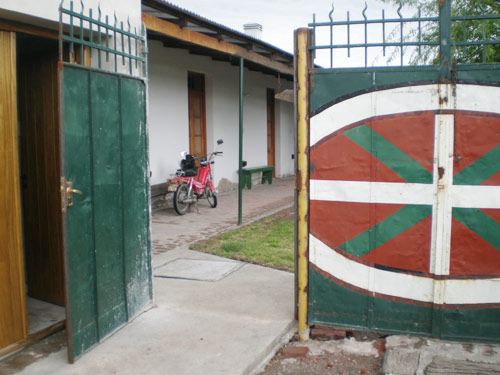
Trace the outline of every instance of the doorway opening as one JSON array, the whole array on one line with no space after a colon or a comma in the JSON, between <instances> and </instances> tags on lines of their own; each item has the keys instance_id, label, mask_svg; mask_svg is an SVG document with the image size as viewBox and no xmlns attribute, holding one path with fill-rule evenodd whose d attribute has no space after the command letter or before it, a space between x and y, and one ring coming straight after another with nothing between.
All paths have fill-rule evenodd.
<instances>
[{"instance_id":1,"label":"doorway opening","mask_svg":"<svg viewBox=\"0 0 500 375\"><path fill-rule=\"evenodd\" d=\"M64 274L61 203L60 194L59 90L57 77L58 41L17 33L17 78L19 147L24 259L28 336L49 334L63 326L65 318Z\"/></svg>"},{"instance_id":2,"label":"doorway opening","mask_svg":"<svg viewBox=\"0 0 500 375\"><path fill-rule=\"evenodd\" d=\"M196 157L206 157L206 127L205 104L205 78L204 74L188 72L188 86L189 108L189 127L190 149L190 154Z\"/></svg>"},{"instance_id":3,"label":"doorway opening","mask_svg":"<svg viewBox=\"0 0 500 375\"><path fill-rule=\"evenodd\" d=\"M266 103L267 113L267 166L275 166L275 93L273 89L267 88L267 99ZM276 175L276 168L274 168L273 173L273 177L277 176Z\"/></svg>"}]
</instances>

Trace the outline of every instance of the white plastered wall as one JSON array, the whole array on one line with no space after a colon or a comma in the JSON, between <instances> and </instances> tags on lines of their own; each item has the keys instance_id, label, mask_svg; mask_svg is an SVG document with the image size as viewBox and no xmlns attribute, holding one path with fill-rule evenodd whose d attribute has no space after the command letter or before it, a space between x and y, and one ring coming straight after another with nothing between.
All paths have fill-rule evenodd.
<instances>
[{"instance_id":1,"label":"white plastered wall","mask_svg":"<svg viewBox=\"0 0 500 375\"><path fill-rule=\"evenodd\" d=\"M294 104L286 101L276 100L276 107L275 111L277 116L276 121L276 165L277 163L276 174L279 177L284 177L294 175L294 161L293 157L295 153L295 143L296 145L295 134Z\"/></svg>"},{"instance_id":2,"label":"white plastered wall","mask_svg":"<svg viewBox=\"0 0 500 375\"><path fill-rule=\"evenodd\" d=\"M32 24L41 24L45 21L59 22L59 12L60 0L2 0L0 3L0 16L18 21L23 21ZM84 12L87 16L89 8L93 8L94 19L96 17L99 4L101 8L102 16L108 15L111 22L115 13L119 20L126 20L129 16L132 27L140 27L142 22L141 19L141 0L108 0L104 1L96 0L84 0ZM73 6L74 12L81 12L80 0L76 0ZM67 10L70 6L70 0L65 0L63 4Z\"/></svg>"},{"instance_id":3,"label":"white plastered wall","mask_svg":"<svg viewBox=\"0 0 500 375\"><path fill-rule=\"evenodd\" d=\"M2 18L48 29L57 30L60 18L59 7L62 1L58 0L0 0L0 18ZM119 29L123 22L123 30L128 31L130 22L130 31L138 35L142 34L141 0L108 0L104 1L94 0L83 0L83 15L90 17L90 9L92 9L92 19L97 20L99 16L99 7L101 12L101 22L107 22L113 26L116 18L116 24ZM137 67L132 63L132 72L129 71L129 60L117 57L116 72L142 77L143 73L142 65ZM104 59L105 53L101 52L101 68L110 71L115 71L114 55L110 54L109 59ZM82 11L82 5L80 1L73 1L73 11L79 15ZM91 66L98 67L98 51L94 49ZM80 20L73 17L74 33L78 34ZM107 42L110 47L114 46L113 32L110 30ZM64 0L63 5L64 9L71 9L71 0ZM64 13L62 20L64 24L69 24L70 16ZM117 37L116 50L122 50L121 38ZM129 39L124 37L124 50L128 53L128 45ZM105 34L102 28L101 42L104 46L106 42ZM135 55L135 41L130 44L132 54ZM89 29L89 22L83 22L83 29ZM97 25L92 27L97 33ZM75 44L75 48L79 48L79 44Z\"/></svg>"},{"instance_id":4,"label":"white plastered wall","mask_svg":"<svg viewBox=\"0 0 500 375\"><path fill-rule=\"evenodd\" d=\"M217 62L208 57L192 55L186 50L164 48L161 42L149 41L149 111L150 157L152 176L151 181L153 185L164 182L178 167L181 151L189 151L189 126L187 81L188 71L205 73L207 143L207 151L212 152L216 146L217 139L224 139L224 144L218 149L224 152L223 157L217 157L214 167L214 183L222 190L236 188L238 163L239 87L239 67L226 62ZM279 89L292 88L292 83L284 80L278 81L275 77L257 72L251 72L245 69L244 95L244 110L243 159L251 166L267 165L267 131L266 92L267 88ZM293 174L293 161L291 157L294 149L293 122L293 104L276 102L275 114L276 138L276 175L281 176Z\"/></svg>"}]
</instances>

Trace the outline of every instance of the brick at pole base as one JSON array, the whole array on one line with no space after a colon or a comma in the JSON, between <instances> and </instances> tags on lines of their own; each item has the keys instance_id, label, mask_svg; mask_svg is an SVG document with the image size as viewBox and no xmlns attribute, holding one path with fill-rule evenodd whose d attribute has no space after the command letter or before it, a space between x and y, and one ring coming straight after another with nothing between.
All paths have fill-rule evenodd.
<instances>
[{"instance_id":1,"label":"brick at pole base","mask_svg":"<svg viewBox=\"0 0 500 375\"><path fill-rule=\"evenodd\" d=\"M325 340L337 340L345 338L349 335L352 335L352 330L348 330L340 328L321 326L315 326L311 328L310 335L310 339Z\"/></svg>"},{"instance_id":2,"label":"brick at pole base","mask_svg":"<svg viewBox=\"0 0 500 375\"><path fill-rule=\"evenodd\" d=\"M309 348L304 346L290 346L283 348L280 352L280 354L282 359L289 358L295 358L304 357L308 354L309 350Z\"/></svg>"}]
</instances>

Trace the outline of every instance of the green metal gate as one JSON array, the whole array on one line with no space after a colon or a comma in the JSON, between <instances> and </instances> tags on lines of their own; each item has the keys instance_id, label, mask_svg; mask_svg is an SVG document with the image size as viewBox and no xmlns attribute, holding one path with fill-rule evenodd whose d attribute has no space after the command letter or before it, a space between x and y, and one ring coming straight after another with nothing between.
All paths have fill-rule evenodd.
<instances>
[{"instance_id":1,"label":"green metal gate","mask_svg":"<svg viewBox=\"0 0 500 375\"><path fill-rule=\"evenodd\" d=\"M69 360L73 361L150 305L152 298L150 222L146 117L145 56L145 37L123 28L123 22L119 27L115 18L114 26L101 21L100 8L98 19L92 19L92 9L86 17L82 6L81 12L74 12L72 2L69 10L61 7L60 62L60 82L62 102L61 117L61 135L63 167L61 189L64 202L65 222L66 305Z\"/></svg>"},{"instance_id":2,"label":"green metal gate","mask_svg":"<svg viewBox=\"0 0 500 375\"><path fill-rule=\"evenodd\" d=\"M362 49L366 67L350 69L324 69L310 66L296 74L307 74L306 112L299 111L299 177L304 181L299 187L299 196L304 189L309 195L306 201L299 200L299 319L307 313L307 324L344 326L388 332L402 332L450 339L498 341L500 334L500 113L500 61L487 61L500 46L497 34L486 34L492 22L499 30L500 16L481 6L479 14L452 13L450 1L440 1L439 15L404 18L397 9L399 17L368 20L363 10L363 20L333 21L311 23L312 30L299 30L308 42L308 54L328 51L332 67L336 50ZM367 68L369 48L399 49L400 66ZM322 44L315 43L319 29L324 28L332 35L339 26L347 30L347 44ZM425 65L405 65L404 50L413 47L416 54L435 49L436 58ZM424 39L421 27L422 23L434 23L440 34L434 39ZM479 48L479 62L460 63L464 50ZM349 29L356 26L364 29L364 42L350 43ZM381 40L370 42L368 28L379 25ZM400 37L386 39L386 25L396 25ZM467 31L473 23L479 24L480 36L472 40ZM300 304L301 296L307 295L307 311ZM305 263L308 273L307 280L300 272ZM301 235L301 225L308 228L306 237ZM402 30L408 30L416 39L409 38ZM300 164L302 153L308 157L304 164ZM306 127L308 134L301 133L301 126ZM297 96L300 103L302 86Z\"/></svg>"}]
</instances>

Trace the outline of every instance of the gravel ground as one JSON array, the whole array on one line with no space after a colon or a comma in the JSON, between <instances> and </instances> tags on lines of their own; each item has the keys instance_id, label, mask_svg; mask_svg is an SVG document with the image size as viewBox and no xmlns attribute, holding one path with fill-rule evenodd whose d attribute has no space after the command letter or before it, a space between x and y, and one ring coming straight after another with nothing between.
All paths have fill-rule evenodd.
<instances>
[{"instance_id":1,"label":"gravel ground","mask_svg":"<svg viewBox=\"0 0 500 375\"><path fill-rule=\"evenodd\" d=\"M297 342L295 338L281 349L259 375L319 375L328 374L349 375L360 374L377 375L381 374L385 348L385 339L375 334L355 332L354 336L339 340L322 341L318 340L310 340L306 342Z\"/></svg>"}]
</instances>

